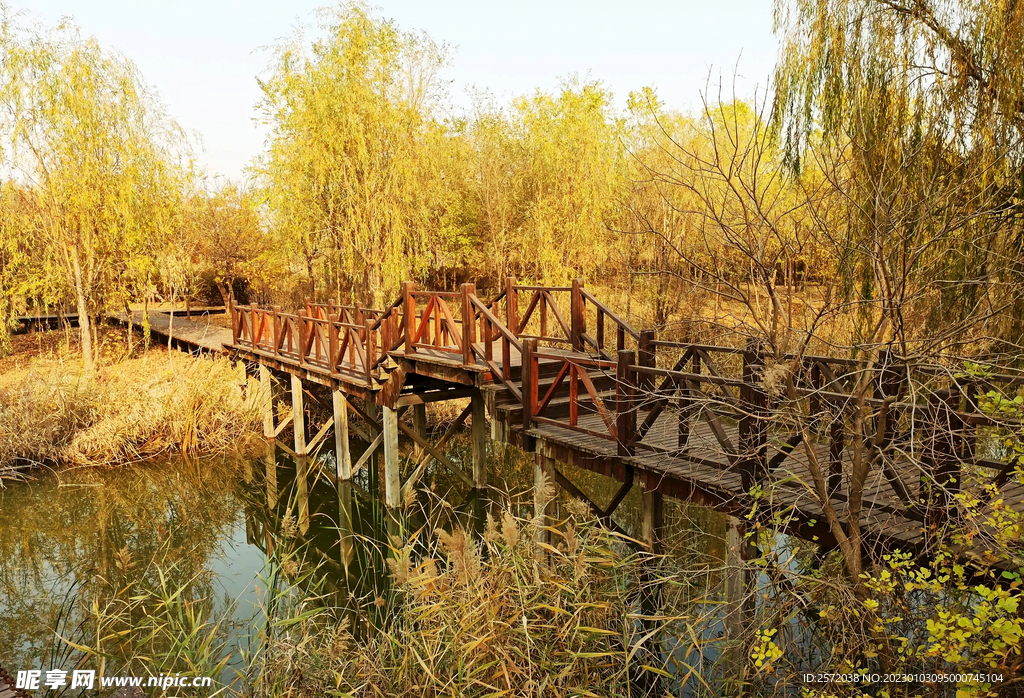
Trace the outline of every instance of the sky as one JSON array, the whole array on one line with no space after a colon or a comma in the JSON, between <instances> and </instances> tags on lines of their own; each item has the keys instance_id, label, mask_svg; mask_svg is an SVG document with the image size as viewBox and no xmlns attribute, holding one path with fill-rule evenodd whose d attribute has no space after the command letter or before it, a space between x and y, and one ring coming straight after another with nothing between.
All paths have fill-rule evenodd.
<instances>
[{"instance_id":1,"label":"sky","mask_svg":"<svg viewBox=\"0 0 1024 698\"><path fill-rule=\"evenodd\" d=\"M572 73L599 80L614 93L620 108L631 90L653 85L670 108L698 107L710 75L714 94L721 77L726 93L732 93L734 72L737 96L749 97L768 83L778 48L772 29L772 0L675 1L635 0L518 0L514 2L443 0L383 0L375 4L377 15L395 21L402 30L424 30L435 40L453 46L452 62L445 74L455 108L469 106L468 88L487 89L502 103L540 88L551 92ZM196 160L212 176L244 181L246 165L263 150L266 130L255 123L259 89L255 78L265 71L271 55L265 50L301 24L314 22L313 10L326 0L174 0L32 0L28 16L51 26L63 17L71 17L86 35L134 60L148 84L157 90L170 115L201 139Z\"/></svg>"}]
</instances>

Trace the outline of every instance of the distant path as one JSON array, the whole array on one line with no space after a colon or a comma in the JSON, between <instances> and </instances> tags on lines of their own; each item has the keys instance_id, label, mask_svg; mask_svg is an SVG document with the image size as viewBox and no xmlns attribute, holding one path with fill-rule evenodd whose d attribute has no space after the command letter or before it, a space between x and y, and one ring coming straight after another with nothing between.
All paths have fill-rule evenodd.
<instances>
[{"instance_id":1,"label":"distant path","mask_svg":"<svg viewBox=\"0 0 1024 698\"><path fill-rule=\"evenodd\" d=\"M170 313L150 310L149 315L150 332L159 337L170 346L189 351L205 351L218 354L225 353L224 346L232 344L232 331L226 328L177 316L176 310L172 326ZM128 325L127 314L122 312L109 316L124 327ZM133 326L142 326L141 312L133 314Z\"/></svg>"}]
</instances>

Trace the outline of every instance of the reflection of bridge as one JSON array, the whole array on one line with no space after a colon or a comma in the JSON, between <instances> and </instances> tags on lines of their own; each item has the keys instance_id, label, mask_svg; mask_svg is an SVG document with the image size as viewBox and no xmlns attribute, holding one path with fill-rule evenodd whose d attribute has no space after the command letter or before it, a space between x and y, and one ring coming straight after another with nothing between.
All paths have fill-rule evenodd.
<instances>
[{"instance_id":1,"label":"reflection of bridge","mask_svg":"<svg viewBox=\"0 0 1024 698\"><path fill-rule=\"evenodd\" d=\"M432 460L442 463L473 487L485 486L486 411L491 414L491 437L537 453L537 477L551 476L574 495L584 496L554 465L559 461L612 477L624 484L608 504L591 506L607 521L636 480L643 489L645 542L657 548L663 524L662 497L667 494L736 515L753 510L782 517L793 534L828 546L837 543L824 511L829 507L844 520L850 507L863 506L859 518L867 539L889 546L924 549L925 530L946 520L967 467L999 485L1007 502L1022 502L1024 490L1007 463L985 457L985 444L1007 421L997 422L981 410L978 397L997 385L1015 391L1024 379L1007 376L964 377L935 367L908 367L884 351L869 362L811 356L777 357L778 369L753 344L743 349L659 340L653 331L638 331L575 281L571 287L519 286L510 278L502 294L484 302L467 283L457 292L420 291L406 282L398 299L384 310L311 303L294 315L272 308L232 305L232 353L259 366L265 396L264 434L274 438L292 423L295 454L307 453L335 431L339 479L346 480L380 450L384 451L385 503L394 507ZM333 418L308 442L303 407L303 380L325 385L333 391ZM425 407L431 402L469 397L471 401L439 444L425 437ZM474 472L466 473L447 460L441 448L470 417L474 448ZM269 386L271 370L291 375L292 415L276 425ZM370 448L358 455L349 452L350 412L366 425ZM399 453L411 453L416 464L403 485ZM861 484L855 464L872 463ZM773 386L765 375L780 375ZM411 425L403 419L411 407Z\"/></svg>"}]
</instances>

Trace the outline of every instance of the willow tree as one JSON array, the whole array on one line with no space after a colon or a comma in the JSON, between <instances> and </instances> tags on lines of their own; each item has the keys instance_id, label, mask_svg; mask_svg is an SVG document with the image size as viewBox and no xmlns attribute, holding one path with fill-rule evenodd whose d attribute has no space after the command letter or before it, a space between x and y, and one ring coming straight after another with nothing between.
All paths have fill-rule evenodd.
<instances>
[{"instance_id":1,"label":"willow tree","mask_svg":"<svg viewBox=\"0 0 1024 698\"><path fill-rule=\"evenodd\" d=\"M321 14L321 37L307 47L301 33L276 47L268 76L260 82L263 94L259 107L271 130L268 149L258 167L264 176L273 223L303 261L311 292L318 293L317 281L323 279L325 292L379 302L394 292L399 281L421 271L425 237L437 218L433 206L437 163L429 151L440 127L430 114L439 86L436 76L445 62L445 49L422 35L403 34L393 23L374 18L361 5L345 4Z\"/></svg>"},{"instance_id":2,"label":"willow tree","mask_svg":"<svg viewBox=\"0 0 1024 698\"><path fill-rule=\"evenodd\" d=\"M132 261L140 254L146 240L159 232L168 174L174 163L173 154L162 144L175 137L173 128L167 131L152 96L147 93L133 63L102 48L94 39L82 39L75 28L63 25L50 32L23 29L6 15L0 27L0 97L3 137L10 150L9 164L38 212L39 224L30 243L32 253L42 257L36 273L52 274L70 291L78 311L83 357L89 371L95 362L91 330L94 316L103 311L112 290L128 282Z\"/></svg>"},{"instance_id":3,"label":"willow tree","mask_svg":"<svg viewBox=\"0 0 1024 698\"><path fill-rule=\"evenodd\" d=\"M1024 56L1019 49L1024 35L1024 9L1014 0L976 0L967 3L920 0L779 0L776 4L776 29L783 43L776 84L776 121L795 167L814 158L849 201L848 252L841 267L848 296L877 311L866 323L868 342L896 342L902 351L929 351L996 334L1015 344L1022 330L1022 196L1024 185ZM820 134L820 147L807 148L813 134Z\"/></svg>"},{"instance_id":4,"label":"willow tree","mask_svg":"<svg viewBox=\"0 0 1024 698\"><path fill-rule=\"evenodd\" d=\"M515 100L512 113L513 127L526 157L526 166L522 174L526 209L514 260L525 275L546 283L563 282L575 274L594 275L606 264L612 252L612 238L607 233L607 224L623 181L624 156L621 138L621 124L612 111L612 94L598 82L570 79L557 94L538 93Z\"/></svg>"}]
</instances>

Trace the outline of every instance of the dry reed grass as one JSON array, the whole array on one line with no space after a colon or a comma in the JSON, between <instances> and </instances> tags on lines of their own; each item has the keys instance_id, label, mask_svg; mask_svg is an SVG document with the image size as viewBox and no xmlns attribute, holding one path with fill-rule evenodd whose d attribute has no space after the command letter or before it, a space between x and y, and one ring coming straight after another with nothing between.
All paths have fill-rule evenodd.
<instances>
[{"instance_id":1,"label":"dry reed grass","mask_svg":"<svg viewBox=\"0 0 1024 698\"><path fill-rule=\"evenodd\" d=\"M223 359L202 359L164 354L120 361L100 368L95 376L87 377L78 361L58 358L34 361L29 367L0 375L0 473L29 465L112 465L140 460L168 452L197 455L242 447L255 434L258 420L257 389L248 384L243 368Z\"/></svg>"},{"instance_id":2,"label":"dry reed grass","mask_svg":"<svg viewBox=\"0 0 1024 698\"><path fill-rule=\"evenodd\" d=\"M328 621L325 614L306 623L296 623L272 640L259 666L250 667L256 695L419 696L558 696L642 695L637 689L663 673L660 657L647 646L652 642L638 614L644 555L623 553L612 534L598 525L580 503L574 503L572 515L547 529L551 543L538 543L538 522L521 520L506 512L496 520L489 516L483 540L461 529L434 532L425 552L420 547L423 538L395 542L388 563L398 595L382 623L375 623L366 640L355 640L346 624Z\"/></svg>"}]
</instances>

